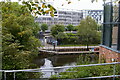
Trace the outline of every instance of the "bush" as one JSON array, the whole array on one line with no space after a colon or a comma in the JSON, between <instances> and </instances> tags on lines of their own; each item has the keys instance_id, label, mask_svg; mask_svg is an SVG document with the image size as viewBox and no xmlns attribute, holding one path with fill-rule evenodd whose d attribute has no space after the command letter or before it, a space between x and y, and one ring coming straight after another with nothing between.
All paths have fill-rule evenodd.
<instances>
[{"instance_id":1,"label":"bush","mask_svg":"<svg viewBox=\"0 0 120 80\"><path fill-rule=\"evenodd\" d=\"M71 72L62 72L58 74L60 75L58 78L58 75L52 76L51 78L68 79L82 78L89 77L104 76L114 75L113 74L113 65L106 65L102 66L96 66L84 67L72 68L65 71L73 71ZM116 75L120 75L120 71L119 73L120 69L120 64L118 65L117 63L116 68Z\"/></svg>"}]
</instances>

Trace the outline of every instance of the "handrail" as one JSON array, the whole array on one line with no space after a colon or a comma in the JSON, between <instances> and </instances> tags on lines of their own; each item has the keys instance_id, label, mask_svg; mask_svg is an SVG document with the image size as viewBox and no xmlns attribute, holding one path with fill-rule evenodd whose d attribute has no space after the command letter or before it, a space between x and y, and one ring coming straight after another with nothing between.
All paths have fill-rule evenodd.
<instances>
[{"instance_id":1,"label":"handrail","mask_svg":"<svg viewBox=\"0 0 120 80\"><path fill-rule=\"evenodd\" d=\"M30 69L16 70L0 70L0 72L4 72L4 80L6 80L7 76L6 78L6 73L13 72L14 74L13 78L14 76L14 80L15 80L15 73L18 72L55 72L52 70L50 71L50 69L57 69L68 68L82 67L96 66L109 65L114 65L113 70L113 75L109 76L105 76L91 77L87 77L82 79L88 79L101 78L109 77L113 77L113 80L115 80L115 77L120 77L120 75L115 75L116 70L115 69L115 64L120 64L120 62L114 62L112 63L105 63L95 64L83 65L69 66L57 67L43 68ZM43 70L44 71L42 71L42 70ZM80 78L79 77L79 79L80 79Z\"/></svg>"},{"instance_id":2,"label":"handrail","mask_svg":"<svg viewBox=\"0 0 120 80\"><path fill-rule=\"evenodd\" d=\"M41 70L39 71L44 70L57 69L68 68L81 67L95 66L104 65L109 65L116 64L120 64L120 62L114 62L112 63L105 63L95 64L83 65L69 66L57 67L43 68L30 69L16 70L0 70L0 72L25 72L34 71Z\"/></svg>"}]
</instances>

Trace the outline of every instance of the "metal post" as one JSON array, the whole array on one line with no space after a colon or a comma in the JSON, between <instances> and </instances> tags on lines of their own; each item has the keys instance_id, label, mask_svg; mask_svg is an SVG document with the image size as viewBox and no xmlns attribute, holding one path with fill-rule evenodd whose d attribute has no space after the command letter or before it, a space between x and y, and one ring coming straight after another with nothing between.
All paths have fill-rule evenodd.
<instances>
[{"instance_id":1,"label":"metal post","mask_svg":"<svg viewBox=\"0 0 120 80\"><path fill-rule=\"evenodd\" d=\"M103 25L103 29L102 40L102 44L106 46L111 47L112 39L112 24L110 24L112 22L113 6L111 1L109 4L104 4L104 19L103 23L104 21ZM108 23L109 23L109 24L105 24Z\"/></svg>"},{"instance_id":2,"label":"metal post","mask_svg":"<svg viewBox=\"0 0 120 80\"><path fill-rule=\"evenodd\" d=\"M15 80L15 71L14 73L14 80Z\"/></svg>"},{"instance_id":3,"label":"metal post","mask_svg":"<svg viewBox=\"0 0 120 80\"><path fill-rule=\"evenodd\" d=\"M4 80L6 80L6 72L4 72Z\"/></svg>"},{"instance_id":4,"label":"metal post","mask_svg":"<svg viewBox=\"0 0 120 80\"><path fill-rule=\"evenodd\" d=\"M117 46L117 50L120 50L120 0L119 3L119 14L118 12L119 16L118 23L119 21L118 28L118 33Z\"/></svg>"},{"instance_id":5,"label":"metal post","mask_svg":"<svg viewBox=\"0 0 120 80\"><path fill-rule=\"evenodd\" d=\"M103 24L102 33L102 45L105 45L105 33L104 35L105 31L105 24ZM104 6L103 19L103 23L105 23L105 18L106 12L105 14L106 8L105 7L105 3L104 1Z\"/></svg>"},{"instance_id":6,"label":"metal post","mask_svg":"<svg viewBox=\"0 0 120 80\"><path fill-rule=\"evenodd\" d=\"M116 70L116 65L114 63L113 70L113 80L115 80L115 76Z\"/></svg>"},{"instance_id":7,"label":"metal post","mask_svg":"<svg viewBox=\"0 0 120 80\"><path fill-rule=\"evenodd\" d=\"M39 71L40 75L42 71L41 70L40 68ZM40 77L41 79L41 76Z\"/></svg>"}]
</instances>

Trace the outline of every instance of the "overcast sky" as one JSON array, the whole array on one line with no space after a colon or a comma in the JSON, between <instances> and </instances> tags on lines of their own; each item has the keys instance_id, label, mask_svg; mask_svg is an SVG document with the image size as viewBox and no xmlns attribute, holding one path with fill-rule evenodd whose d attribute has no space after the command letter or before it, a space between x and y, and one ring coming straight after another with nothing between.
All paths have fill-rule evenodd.
<instances>
[{"instance_id":1,"label":"overcast sky","mask_svg":"<svg viewBox=\"0 0 120 80\"><path fill-rule=\"evenodd\" d=\"M48 0L53 2L53 5L57 8L73 9L79 10L86 9L91 9L93 10L97 9L98 11L98 9L102 10L103 8L103 0L98 0L98 2L93 2L92 4L91 0L79 0L81 1L75 0L70 0L71 2L71 4L67 4L67 1L65 0L53 0L55 1L52 0ZM63 7L62 5L63 3Z\"/></svg>"},{"instance_id":2,"label":"overcast sky","mask_svg":"<svg viewBox=\"0 0 120 80\"><path fill-rule=\"evenodd\" d=\"M98 0L98 2L93 2L92 4L91 0L79 0L81 1L77 0L70 0L71 1L71 4L67 4L68 2L66 1L70 1L68 0L48 0L49 2L53 3L54 7L57 8L71 9L81 10L85 9L89 9L96 10L94 9L98 10L102 10L103 8L102 4L103 6L103 0ZM19 1L17 0L10 0L13 1ZM1 1L2 0L0 0L0 1ZM27 0L25 0L25 1L26 1ZM62 7L62 5L63 5L63 6ZM47 0L46 0L46 1L47 1Z\"/></svg>"}]
</instances>

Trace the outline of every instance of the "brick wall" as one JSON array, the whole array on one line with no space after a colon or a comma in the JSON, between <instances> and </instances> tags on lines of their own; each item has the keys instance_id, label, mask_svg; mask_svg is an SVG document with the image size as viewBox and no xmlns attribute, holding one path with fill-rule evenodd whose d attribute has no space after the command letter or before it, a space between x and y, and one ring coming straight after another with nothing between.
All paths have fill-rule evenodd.
<instances>
[{"instance_id":1,"label":"brick wall","mask_svg":"<svg viewBox=\"0 0 120 80\"><path fill-rule=\"evenodd\" d=\"M111 50L113 49L107 48L100 46L99 49L99 61L102 62L108 62L106 63L115 62L120 62L120 53L116 51Z\"/></svg>"}]
</instances>

